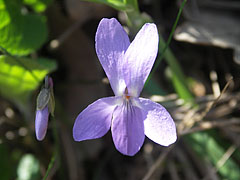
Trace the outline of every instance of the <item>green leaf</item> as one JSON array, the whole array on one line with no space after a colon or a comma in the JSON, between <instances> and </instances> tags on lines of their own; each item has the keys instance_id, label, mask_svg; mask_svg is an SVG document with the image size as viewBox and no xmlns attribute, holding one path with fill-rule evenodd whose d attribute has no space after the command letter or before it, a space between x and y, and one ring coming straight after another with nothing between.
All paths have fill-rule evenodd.
<instances>
[{"instance_id":1,"label":"green leaf","mask_svg":"<svg viewBox=\"0 0 240 180\"><path fill-rule=\"evenodd\" d=\"M210 133L206 132L199 132L186 136L185 138L189 144L204 161L207 161L211 163L216 167L218 162L222 157L226 151L216 140ZM225 179L234 180L240 179L240 168L232 158L230 157L225 163L218 171L221 176Z\"/></svg>"},{"instance_id":2,"label":"green leaf","mask_svg":"<svg viewBox=\"0 0 240 180\"><path fill-rule=\"evenodd\" d=\"M21 159L18 166L17 171L17 176L18 174L17 180L36 180L40 179L40 168L39 161L31 154L25 154Z\"/></svg>"},{"instance_id":3,"label":"green leaf","mask_svg":"<svg viewBox=\"0 0 240 180\"><path fill-rule=\"evenodd\" d=\"M128 1L125 0L84 0L86 1L100 3L105 4L117 10L122 11L132 11L134 10L134 6L131 4L126 2Z\"/></svg>"},{"instance_id":4,"label":"green leaf","mask_svg":"<svg viewBox=\"0 0 240 180\"><path fill-rule=\"evenodd\" d=\"M173 86L179 97L185 101L185 103L190 103L188 102L194 103L192 94L191 93L188 87L188 83L186 78L182 72L183 71L179 71L180 69L180 67L177 62L175 58L171 53L169 54L168 53L168 51L166 51L166 55L168 55L169 55L169 57L167 60L169 64L169 72L170 78L172 82Z\"/></svg>"},{"instance_id":5,"label":"green leaf","mask_svg":"<svg viewBox=\"0 0 240 180\"><path fill-rule=\"evenodd\" d=\"M0 29L10 23L10 17L8 12L6 11L5 10L6 7L3 1L4 0L0 0Z\"/></svg>"},{"instance_id":6,"label":"green leaf","mask_svg":"<svg viewBox=\"0 0 240 180\"><path fill-rule=\"evenodd\" d=\"M32 7L32 9L36 12L44 12L50 3L52 3L52 0L24 0L23 3Z\"/></svg>"},{"instance_id":7,"label":"green leaf","mask_svg":"<svg viewBox=\"0 0 240 180\"><path fill-rule=\"evenodd\" d=\"M0 94L9 99L15 102L26 102L31 94L33 90L35 90L39 85L46 75L56 69L56 62L49 59L39 58L35 60L36 59L24 58L20 58L16 59L16 58L4 55L0 55Z\"/></svg>"},{"instance_id":8,"label":"green leaf","mask_svg":"<svg viewBox=\"0 0 240 180\"><path fill-rule=\"evenodd\" d=\"M0 0L0 35L1 33L0 40L0 46L7 50L10 54L19 55L27 55L41 47L44 42L46 41L47 37L47 32L46 17L35 14L29 13L24 13L26 14L21 13L21 4L20 4L13 0L9 1L10 0Z\"/></svg>"}]
</instances>

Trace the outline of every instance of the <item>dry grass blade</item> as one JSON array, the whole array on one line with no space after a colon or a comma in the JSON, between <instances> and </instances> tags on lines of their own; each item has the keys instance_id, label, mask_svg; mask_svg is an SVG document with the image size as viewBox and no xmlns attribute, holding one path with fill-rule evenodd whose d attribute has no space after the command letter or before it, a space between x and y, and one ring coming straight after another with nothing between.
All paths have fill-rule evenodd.
<instances>
[{"instance_id":1,"label":"dry grass blade","mask_svg":"<svg viewBox=\"0 0 240 180\"><path fill-rule=\"evenodd\" d=\"M181 132L181 135L184 135L200 131L205 131L203 130L211 129L217 127L224 127L233 125L238 124L240 124L240 119L235 118L231 118L231 119L218 120L214 121L206 121L199 123L199 125L198 126L188 130L184 131Z\"/></svg>"},{"instance_id":2,"label":"dry grass blade","mask_svg":"<svg viewBox=\"0 0 240 180\"><path fill-rule=\"evenodd\" d=\"M203 113L201 114L201 118L202 120L211 109L212 108L213 108L222 96L226 91L233 79L231 78L224 87L222 91L218 97L211 103L209 103L207 107Z\"/></svg>"},{"instance_id":3,"label":"dry grass blade","mask_svg":"<svg viewBox=\"0 0 240 180\"><path fill-rule=\"evenodd\" d=\"M194 124L202 120L207 114L216 104L220 99L222 96L226 91L233 79L231 78L227 83L220 94L215 100L208 102L205 109L200 113L196 112L199 110L195 109L192 109L188 111L183 119L183 120L178 126L178 130L181 135L183 131L184 132L187 131L194 126Z\"/></svg>"}]
</instances>

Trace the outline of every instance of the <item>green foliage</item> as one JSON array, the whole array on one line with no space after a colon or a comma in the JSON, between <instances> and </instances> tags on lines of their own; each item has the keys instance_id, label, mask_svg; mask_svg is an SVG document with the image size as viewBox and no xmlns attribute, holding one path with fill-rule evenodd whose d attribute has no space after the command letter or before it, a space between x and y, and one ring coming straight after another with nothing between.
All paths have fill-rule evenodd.
<instances>
[{"instance_id":1,"label":"green foliage","mask_svg":"<svg viewBox=\"0 0 240 180\"><path fill-rule=\"evenodd\" d=\"M206 132L200 132L189 135L186 137L187 141L196 152L204 161L212 163L216 168L217 164L217 163L222 157L226 151L216 140L213 136ZM240 168L231 157L226 162L218 171L221 176L225 179L234 180L240 179Z\"/></svg>"},{"instance_id":2,"label":"green foliage","mask_svg":"<svg viewBox=\"0 0 240 180\"><path fill-rule=\"evenodd\" d=\"M36 180L40 179L40 168L39 161L31 154L27 154L23 155L18 165L17 172L17 180Z\"/></svg>"},{"instance_id":3,"label":"green foliage","mask_svg":"<svg viewBox=\"0 0 240 180\"><path fill-rule=\"evenodd\" d=\"M16 58L4 55L1 55L0 58L0 94L15 102L26 102L29 97L31 94L31 92L37 88L46 75L56 69L56 63L53 61L48 59L40 58L36 59L36 60L28 58L20 58L16 59Z\"/></svg>"},{"instance_id":4,"label":"green foliage","mask_svg":"<svg viewBox=\"0 0 240 180\"><path fill-rule=\"evenodd\" d=\"M105 4L117 10L122 11L129 11L138 10L138 5L137 0L84 0L86 1L100 3Z\"/></svg>"},{"instance_id":5,"label":"green foliage","mask_svg":"<svg viewBox=\"0 0 240 180\"><path fill-rule=\"evenodd\" d=\"M46 10L47 7L51 2L52 4L52 0L23 0L23 3L29 6L36 12L42 12Z\"/></svg>"},{"instance_id":6,"label":"green foliage","mask_svg":"<svg viewBox=\"0 0 240 180\"><path fill-rule=\"evenodd\" d=\"M0 40L0 46L7 50L10 54L19 55L27 55L31 53L41 47L46 40L47 36L47 32L46 17L35 14L26 12L24 13L22 6L17 0L0 0L0 35L1 33Z\"/></svg>"}]
</instances>

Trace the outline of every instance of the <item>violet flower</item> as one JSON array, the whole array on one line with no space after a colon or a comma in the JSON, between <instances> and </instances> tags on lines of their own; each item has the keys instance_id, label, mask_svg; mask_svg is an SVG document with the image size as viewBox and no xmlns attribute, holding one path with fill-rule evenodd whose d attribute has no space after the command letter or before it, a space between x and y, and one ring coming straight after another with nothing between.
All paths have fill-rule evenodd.
<instances>
[{"instance_id":1,"label":"violet flower","mask_svg":"<svg viewBox=\"0 0 240 180\"><path fill-rule=\"evenodd\" d=\"M37 106L35 122L35 127L36 137L39 141L43 140L46 134L48 123L49 114L50 112L53 117L54 112L55 104L53 92L53 83L52 78L48 78L46 75L45 81L45 85L40 92L37 98Z\"/></svg>"},{"instance_id":2,"label":"violet flower","mask_svg":"<svg viewBox=\"0 0 240 180\"><path fill-rule=\"evenodd\" d=\"M138 152L143 144L146 135L151 140L163 146L168 146L176 141L176 128L173 120L167 110L159 104L147 99L139 97L144 85L154 63L158 50L158 32L155 24L151 23L145 24L138 33L131 44L127 34L117 20L113 18L109 19L103 18L98 26L95 39L96 43L96 52L102 66L109 80L115 96L111 97L102 98L92 103L78 115L74 124L73 131L74 140L77 141L99 138L106 134L111 127L113 141L117 150L126 155L133 156Z\"/></svg>"}]
</instances>

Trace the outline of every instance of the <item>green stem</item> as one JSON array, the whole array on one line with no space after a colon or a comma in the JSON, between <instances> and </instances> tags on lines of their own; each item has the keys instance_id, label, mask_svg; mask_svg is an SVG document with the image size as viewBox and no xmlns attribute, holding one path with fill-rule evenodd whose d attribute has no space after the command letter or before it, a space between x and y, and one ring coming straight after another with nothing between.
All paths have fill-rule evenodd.
<instances>
[{"instance_id":1,"label":"green stem","mask_svg":"<svg viewBox=\"0 0 240 180\"><path fill-rule=\"evenodd\" d=\"M156 70L160 64L160 63L164 56L165 57L171 67L172 66L173 66L175 62L176 65L176 67L174 69L178 71L179 75L180 73L182 77L184 77L179 64L177 61L175 61L176 59L172 53L168 48L172 39L174 33L178 22L182 12L184 6L187 1L188 0L184 0L181 5L177 15L177 17L175 21L171 31L169 37L167 41L167 43L166 44L164 40L161 35L160 33L159 38L159 42L160 40L159 47L159 52L161 52L161 54L160 56L155 63L155 65L150 74L148 79L146 83L146 85L148 81L152 76L152 75ZM174 57L175 60L170 60L168 61L169 57ZM166 54L165 55L165 51L168 51L170 52L166 52Z\"/></svg>"},{"instance_id":2,"label":"green stem","mask_svg":"<svg viewBox=\"0 0 240 180\"><path fill-rule=\"evenodd\" d=\"M188 88L188 86L186 82L186 78L184 74L181 69L181 67L176 58L170 49L166 49L164 54L163 56L167 62L170 68L172 74L172 78L173 85L180 98L184 99L187 102L189 102L193 100L193 97ZM160 34L160 39L162 39L161 35Z\"/></svg>"},{"instance_id":3,"label":"green stem","mask_svg":"<svg viewBox=\"0 0 240 180\"><path fill-rule=\"evenodd\" d=\"M156 60L155 65L152 70L145 84L145 86L147 85L160 64L161 61L164 57L167 62L170 68L172 74L172 78L173 85L180 98L184 99L187 102L189 102L193 100L193 97L191 93L188 88L188 86L186 82L186 78L182 70L180 65L177 60L177 59L169 48L168 48L172 39L174 33L178 22L182 12L184 6L187 1L188 0L184 0L182 3L178 12L177 17L175 21L168 39L166 43L160 33L159 34L159 42L160 40L159 47L159 53L161 53L160 57Z\"/></svg>"},{"instance_id":4,"label":"green stem","mask_svg":"<svg viewBox=\"0 0 240 180\"><path fill-rule=\"evenodd\" d=\"M134 11L136 12L140 12L139 11L138 1L136 0L125 0L126 2L126 4L131 5L134 7Z\"/></svg>"},{"instance_id":5,"label":"green stem","mask_svg":"<svg viewBox=\"0 0 240 180\"><path fill-rule=\"evenodd\" d=\"M50 162L48 166L48 168L44 177L43 176L43 180L46 180L55 163L55 162L59 157L58 155L60 151L59 146L59 142L60 144L59 139L57 129L56 119L54 118L52 118L53 122L52 120L53 124L53 135L55 142L55 149Z\"/></svg>"},{"instance_id":6,"label":"green stem","mask_svg":"<svg viewBox=\"0 0 240 180\"><path fill-rule=\"evenodd\" d=\"M57 151L55 151L48 166L48 168L44 177L43 176L43 180L46 180L51 170L52 169L55 162L57 158L57 153L58 155Z\"/></svg>"}]
</instances>

